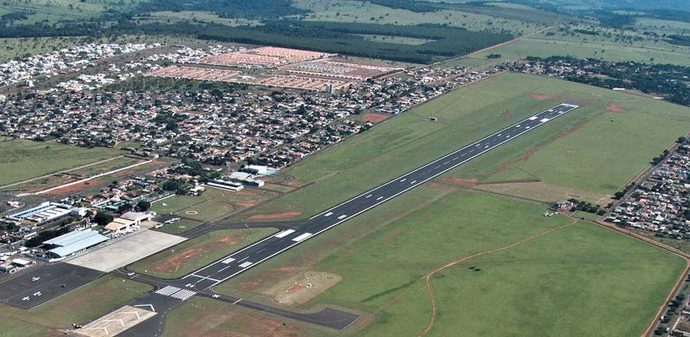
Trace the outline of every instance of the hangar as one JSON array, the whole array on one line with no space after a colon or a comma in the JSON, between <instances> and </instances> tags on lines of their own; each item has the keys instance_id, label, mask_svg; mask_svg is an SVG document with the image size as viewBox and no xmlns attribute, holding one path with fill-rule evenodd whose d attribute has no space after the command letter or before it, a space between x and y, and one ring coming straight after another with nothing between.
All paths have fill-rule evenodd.
<instances>
[{"instance_id":1,"label":"hangar","mask_svg":"<svg viewBox=\"0 0 690 337\"><path fill-rule=\"evenodd\" d=\"M80 231L74 231L57 237L44 242L44 245L55 247L46 252L49 261L58 261L75 254L88 248L92 247L108 240L108 238L102 235L97 231L90 229Z\"/></svg>"}]
</instances>

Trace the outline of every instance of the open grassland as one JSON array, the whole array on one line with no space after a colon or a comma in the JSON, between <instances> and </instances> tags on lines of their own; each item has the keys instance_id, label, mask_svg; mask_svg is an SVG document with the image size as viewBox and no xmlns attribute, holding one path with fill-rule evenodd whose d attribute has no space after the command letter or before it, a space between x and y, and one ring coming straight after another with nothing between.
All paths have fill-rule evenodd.
<instances>
[{"instance_id":1,"label":"open grassland","mask_svg":"<svg viewBox=\"0 0 690 337\"><path fill-rule=\"evenodd\" d=\"M551 106L566 101L582 104L581 108L480 157L454 171L451 176L488 182L519 179L541 180L547 183L598 194L603 197L614 192L646 166L648 161L686 132L686 126L690 118L690 109L641 97L559 80L518 74L502 74L445 95L380 124L364 134L349 139L334 147L318 153L284 171L303 184L312 183L298 190L252 209L251 214L291 213L293 217L307 217L495 131ZM438 121L429 121L433 115Z\"/></svg>"},{"instance_id":2,"label":"open grassland","mask_svg":"<svg viewBox=\"0 0 690 337\"><path fill-rule=\"evenodd\" d=\"M361 311L365 316L350 334L360 336L417 336L429 323L432 308L423 277L440 266L453 262L459 264L429 276L437 307L437 316L428 336L451 336L462 330L468 336L541 336L546 331L559 331L559 336L628 336L640 334L685 265L681 259L653 247L592 224L563 217L543 217L547 205L451 188L430 183L348 222L220 286L216 290L263 301L271 301L259 294L281 280L304 270L315 270L340 274L343 280L303 306L303 310L326 303Z\"/></svg>"},{"instance_id":3,"label":"open grassland","mask_svg":"<svg viewBox=\"0 0 690 337\"><path fill-rule=\"evenodd\" d=\"M163 22L168 23L182 21L187 21L191 20L195 22L206 23L213 23L220 24L232 27L250 25L250 26L259 25L261 21L243 18L223 18L214 13L199 11L181 11L177 12L169 11L160 11L158 12L153 12L150 17L140 18L139 21L146 22Z\"/></svg>"},{"instance_id":4,"label":"open grassland","mask_svg":"<svg viewBox=\"0 0 690 337\"><path fill-rule=\"evenodd\" d=\"M600 43L569 41L535 38L520 38L514 42L486 51L474 54L459 60L459 64L471 66L480 68L507 60L523 59L529 56L541 57L558 56L570 56L578 58L592 58L610 61L630 61L663 63L683 65L690 65L690 60L687 56L689 51L688 47L661 48L619 45L607 43ZM486 59L488 54L498 54L503 57L499 59Z\"/></svg>"},{"instance_id":5,"label":"open grassland","mask_svg":"<svg viewBox=\"0 0 690 337\"><path fill-rule=\"evenodd\" d=\"M0 186L24 180L69 169L108 158L119 154L119 150L102 148L92 149L63 145L50 142L39 142L24 140L11 140L7 138L0 137L0 158L4 158L0 162Z\"/></svg>"},{"instance_id":6,"label":"open grassland","mask_svg":"<svg viewBox=\"0 0 690 337\"><path fill-rule=\"evenodd\" d=\"M87 21L103 13L109 9L123 9L140 1L137 0L126 1L106 0L33 0L29 1L21 0L5 0L0 5L0 9L9 12L23 13L27 16L20 20L14 21L14 23L21 24L29 24L45 22L54 23L66 20L70 20Z\"/></svg>"},{"instance_id":7,"label":"open grassland","mask_svg":"<svg viewBox=\"0 0 690 337\"><path fill-rule=\"evenodd\" d=\"M607 195L611 195L629 182L634 176L647 167L650 160L672 144L677 138L686 134L690 115L690 108L628 94L617 93L612 91L550 79L538 79L544 87L533 87L539 94L526 99L540 99L551 104L564 101L575 102L583 106L568 115L558 119L452 171L450 175L463 178L477 179L481 182L528 180L536 179L547 184L560 186ZM507 84L510 79L517 80L523 76L510 75L503 84ZM533 81L523 81L527 87Z\"/></svg>"},{"instance_id":8,"label":"open grassland","mask_svg":"<svg viewBox=\"0 0 690 337\"><path fill-rule=\"evenodd\" d=\"M112 276L104 276L96 281L28 311L17 309L4 304L0 305L0 319L3 323L0 335L4 337L49 337L61 335L60 331L71 328L71 323L84 323L99 317L116 307L126 304L131 299L151 290L150 286L130 280L126 280Z\"/></svg>"},{"instance_id":9,"label":"open grassland","mask_svg":"<svg viewBox=\"0 0 690 337\"><path fill-rule=\"evenodd\" d=\"M250 244L276 231L270 228L261 228L259 229L238 229L220 230L205 234L138 261L131 265L130 269L137 272L161 278L175 278L183 276L195 270L232 252Z\"/></svg>"},{"instance_id":10,"label":"open grassland","mask_svg":"<svg viewBox=\"0 0 690 337\"><path fill-rule=\"evenodd\" d=\"M204 298L194 298L170 312L162 336L167 337L186 337L190 336L201 337L234 336L262 336L285 337L330 336L329 332L293 321L247 309L232 304Z\"/></svg>"},{"instance_id":11,"label":"open grassland","mask_svg":"<svg viewBox=\"0 0 690 337\"><path fill-rule=\"evenodd\" d=\"M154 203L151 209L160 215L165 215L169 214L174 215L191 220L198 223L207 222L221 218L239 209L252 206L256 203L276 195L276 192L258 189L247 189L240 192L235 192L212 188L208 188L201 196L181 196L177 195Z\"/></svg>"},{"instance_id":12,"label":"open grassland","mask_svg":"<svg viewBox=\"0 0 690 337\"><path fill-rule=\"evenodd\" d=\"M464 28L470 30L508 31L516 35L522 35L539 30L545 26L541 23L491 16L491 15L451 9L441 10L433 12L415 12L405 9L395 9L384 6L366 2L352 1L337 1L326 4L320 3L313 4L308 1L302 1L305 8L313 9L315 13L307 14L307 20L325 21L370 23L385 24L407 25L428 24L436 24Z\"/></svg>"}]
</instances>

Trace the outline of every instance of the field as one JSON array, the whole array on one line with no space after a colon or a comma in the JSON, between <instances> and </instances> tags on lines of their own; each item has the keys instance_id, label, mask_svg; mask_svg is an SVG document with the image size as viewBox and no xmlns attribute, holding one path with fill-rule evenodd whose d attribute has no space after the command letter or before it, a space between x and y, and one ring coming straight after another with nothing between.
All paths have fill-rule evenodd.
<instances>
[{"instance_id":1,"label":"field","mask_svg":"<svg viewBox=\"0 0 690 337\"><path fill-rule=\"evenodd\" d=\"M288 320L275 317L227 303L203 298L193 298L171 312L163 333L163 337L186 337L190 336L201 337L232 336L257 336L290 337L325 336L326 332Z\"/></svg>"},{"instance_id":2,"label":"field","mask_svg":"<svg viewBox=\"0 0 690 337\"><path fill-rule=\"evenodd\" d=\"M112 149L89 149L58 144L50 142L37 142L25 140L12 140L0 137L0 157L4 158L0 164L0 186L76 167L119 155L119 151Z\"/></svg>"},{"instance_id":3,"label":"field","mask_svg":"<svg viewBox=\"0 0 690 337\"><path fill-rule=\"evenodd\" d=\"M562 216L543 217L546 205L431 184L427 184L383 206L364 214L254 270L220 286L216 290L257 300L272 301L259 295L282 280L305 270L315 270L340 274L343 280L300 308L304 309L324 304L336 305L365 312L362 330L351 334L359 336L409 336L422 331L430 323L431 305L424 280L428 276L436 299L437 315L428 336L448 336L459 330L473 336L544 335L544 329L559 331L559 336L583 336L587 335L628 336L639 334L660 304L683 267L683 261L665 252L586 222L579 222ZM432 274L438 267L456 261L454 266Z\"/></svg>"},{"instance_id":4,"label":"field","mask_svg":"<svg viewBox=\"0 0 690 337\"><path fill-rule=\"evenodd\" d=\"M470 142L539 111L564 101L580 103L582 107L479 158L446 176L474 179L479 183L522 179L535 180L568 188L595 199L614 193L646 166L649 160L688 131L685 126L690 119L690 109L645 98L553 79L515 74L503 74L467 87L461 88L378 125L368 132L345 141L337 146L318 153L286 170L282 174L294 176L296 183L311 184L253 209L248 214L272 214L289 212L294 217L307 217L380 183L384 182ZM437 122L428 121L430 116L437 117Z\"/></svg>"},{"instance_id":5,"label":"field","mask_svg":"<svg viewBox=\"0 0 690 337\"><path fill-rule=\"evenodd\" d=\"M183 276L203 266L264 237L276 230L268 228L259 229L240 229L220 230L205 234L138 261L131 265L130 270L161 278L175 278Z\"/></svg>"},{"instance_id":6,"label":"field","mask_svg":"<svg viewBox=\"0 0 690 337\"><path fill-rule=\"evenodd\" d=\"M521 59L529 56L544 57L555 56L570 56L578 58L591 58L609 61L630 61L685 65L690 65L690 60L686 57L690 51L690 47L673 44L665 39L644 34L644 32L656 33L660 36L687 34L690 24L682 22L644 18L636 19L635 29L622 30L581 24L581 25L554 26L549 29L520 37L516 41L480 52L471 54L461 59L456 63L476 67L483 67L491 65L507 60ZM499 54L501 58L487 59L488 54Z\"/></svg>"},{"instance_id":7,"label":"field","mask_svg":"<svg viewBox=\"0 0 690 337\"><path fill-rule=\"evenodd\" d=\"M411 25L422 24L437 24L463 28L470 30L481 30L500 31L505 30L517 35L524 35L546 26L542 23L528 21L499 17L478 13L453 9L442 10L434 12L415 12L405 9L396 9L366 2L350 1L334 1L322 7L319 2L301 0L302 5L307 8L313 9L314 13L306 15L308 20L344 22L376 23L381 24Z\"/></svg>"},{"instance_id":8,"label":"field","mask_svg":"<svg viewBox=\"0 0 690 337\"><path fill-rule=\"evenodd\" d=\"M189 229L198 224L218 219L228 215L233 212L244 207L249 207L260 201L276 195L277 193L269 191L257 189L247 189L240 192L233 192L213 188L209 188L200 196L175 196L153 203L151 210L161 215L171 214L182 218L182 220L191 220L183 226L190 225ZM165 227L169 227L173 228L182 224L174 223Z\"/></svg>"},{"instance_id":9,"label":"field","mask_svg":"<svg viewBox=\"0 0 690 337\"><path fill-rule=\"evenodd\" d=\"M129 280L125 280L111 276L105 276L85 286L28 311L15 309L4 304L0 305L0 319L3 323L2 337L22 337L26 336L39 337L52 337L60 334L59 330L71 328L70 323L82 323L101 316L114 308L122 305L141 294L151 290L150 286Z\"/></svg>"}]
</instances>

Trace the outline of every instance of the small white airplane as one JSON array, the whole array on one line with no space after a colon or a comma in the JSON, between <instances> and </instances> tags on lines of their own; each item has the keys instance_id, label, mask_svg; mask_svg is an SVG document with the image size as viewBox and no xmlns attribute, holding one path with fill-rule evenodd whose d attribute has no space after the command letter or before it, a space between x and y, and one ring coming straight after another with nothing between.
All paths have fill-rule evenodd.
<instances>
[{"instance_id":1,"label":"small white airplane","mask_svg":"<svg viewBox=\"0 0 690 337\"><path fill-rule=\"evenodd\" d=\"M32 276L32 281L35 282L39 280L40 280L40 276L34 276L33 278Z\"/></svg>"},{"instance_id":2,"label":"small white airplane","mask_svg":"<svg viewBox=\"0 0 690 337\"><path fill-rule=\"evenodd\" d=\"M22 301L29 301L30 299L30 297L28 296L26 296L22 298Z\"/></svg>"},{"instance_id":3,"label":"small white airplane","mask_svg":"<svg viewBox=\"0 0 690 337\"><path fill-rule=\"evenodd\" d=\"M37 293L36 291L33 295L33 296L37 296L37 297L42 295L42 294L39 290Z\"/></svg>"}]
</instances>

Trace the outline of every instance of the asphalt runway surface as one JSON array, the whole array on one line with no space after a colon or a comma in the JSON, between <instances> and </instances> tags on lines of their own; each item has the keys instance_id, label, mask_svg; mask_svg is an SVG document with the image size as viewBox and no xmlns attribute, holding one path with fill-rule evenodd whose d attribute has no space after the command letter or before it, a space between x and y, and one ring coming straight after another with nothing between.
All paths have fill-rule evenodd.
<instances>
[{"instance_id":1,"label":"asphalt runway surface","mask_svg":"<svg viewBox=\"0 0 690 337\"><path fill-rule=\"evenodd\" d=\"M41 265L31 267L7 278L0 279L0 300L14 306L25 309L29 309L39 305L88 283L96 279L103 274L102 272L86 268L65 263L56 263L58 264Z\"/></svg>"}]
</instances>

